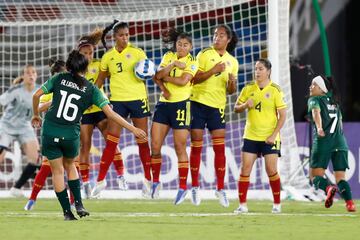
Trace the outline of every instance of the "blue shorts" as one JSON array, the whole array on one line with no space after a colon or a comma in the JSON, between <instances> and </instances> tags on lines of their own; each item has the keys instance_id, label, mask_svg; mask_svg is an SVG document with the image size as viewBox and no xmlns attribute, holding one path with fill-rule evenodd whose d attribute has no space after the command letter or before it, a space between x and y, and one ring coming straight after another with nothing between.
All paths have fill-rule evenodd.
<instances>
[{"instance_id":1,"label":"blue shorts","mask_svg":"<svg viewBox=\"0 0 360 240\"><path fill-rule=\"evenodd\" d=\"M264 142L266 141L257 141L246 139L244 139L244 141L242 149L243 152L253 153L256 154L260 157L261 155L264 156L268 154L278 154L279 158L281 155L280 150L281 146L281 142L280 141L276 141L274 145L271 145Z\"/></svg>"},{"instance_id":2,"label":"blue shorts","mask_svg":"<svg viewBox=\"0 0 360 240\"><path fill-rule=\"evenodd\" d=\"M103 120L106 119L106 116L104 112L102 111L92 113L84 114L81 119L81 123L82 125L86 124L91 125L96 125Z\"/></svg>"},{"instance_id":3,"label":"blue shorts","mask_svg":"<svg viewBox=\"0 0 360 240\"><path fill-rule=\"evenodd\" d=\"M130 101L110 101L113 106L113 110L117 113L124 118L126 118L130 116L130 118L142 118L147 117L151 115L148 99L146 97L145 99Z\"/></svg>"},{"instance_id":4,"label":"blue shorts","mask_svg":"<svg viewBox=\"0 0 360 240\"><path fill-rule=\"evenodd\" d=\"M193 101L191 101L191 112L192 118L191 125L191 129L205 129L206 126L210 131L218 129L225 129L225 114L224 109L220 108L215 108Z\"/></svg>"},{"instance_id":5,"label":"blue shorts","mask_svg":"<svg viewBox=\"0 0 360 240\"><path fill-rule=\"evenodd\" d=\"M191 115L190 105L191 107L191 103L188 99L183 101L177 102L158 102L155 107L154 117L153 118L153 122L164 124L169 126L173 129L189 129L190 127Z\"/></svg>"}]
</instances>

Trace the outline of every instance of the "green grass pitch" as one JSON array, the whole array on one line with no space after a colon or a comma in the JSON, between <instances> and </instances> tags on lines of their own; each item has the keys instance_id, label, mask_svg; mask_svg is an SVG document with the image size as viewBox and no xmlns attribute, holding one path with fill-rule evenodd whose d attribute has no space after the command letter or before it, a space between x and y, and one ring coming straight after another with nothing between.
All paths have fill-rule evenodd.
<instances>
[{"instance_id":1,"label":"green grass pitch","mask_svg":"<svg viewBox=\"0 0 360 240\"><path fill-rule=\"evenodd\" d=\"M171 200L85 200L84 205L89 210L91 215L78 221L67 222L63 221L60 206L56 199L39 199L33 211L25 212L23 208L27 199L0 199L0 239L8 240L15 239L35 240L46 239L68 239L81 240L98 239L102 240L113 239L121 240L140 239L156 239L177 240L199 239L203 240L212 239L222 240L231 239L265 239L270 240L285 239L289 240L298 239L304 240L315 239L353 239L360 239L360 224L359 213L347 213L343 201L337 201L331 209L325 209L322 203L310 203L287 201L282 202L282 213L277 215L270 214L272 203L268 201L248 201L250 213L245 215L236 215L231 212L239 206L236 200L232 200L229 208L223 208L215 200L203 200L200 206L194 206L187 200L179 206L174 206Z\"/></svg>"}]
</instances>

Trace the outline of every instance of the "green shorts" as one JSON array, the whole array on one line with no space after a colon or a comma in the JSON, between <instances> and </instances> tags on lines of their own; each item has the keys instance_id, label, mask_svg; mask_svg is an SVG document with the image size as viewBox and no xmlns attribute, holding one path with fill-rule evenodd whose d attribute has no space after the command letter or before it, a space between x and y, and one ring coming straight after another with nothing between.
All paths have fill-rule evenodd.
<instances>
[{"instance_id":1,"label":"green shorts","mask_svg":"<svg viewBox=\"0 0 360 240\"><path fill-rule=\"evenodd\" d=\"M320 168L327 169L330 159L332 162L334 171L344 171L349 168L348 163L348 151L340 150L342 151L323 152L313 151L311 155L310 166L312 168Z\"/></svg>"},{"instance_id":2,"label":"green shorts","mask_svg":"<svg viewBox=\"0 0 360 240\"><path fill-rule=\"evenodd\" d=\"M52 136L42 135L42 155L46 157L50 160L56 159L61 157L70 158L74 158L78 156L79 154L80 142L80 138L79 138L68 140L57 138Z\"/></svg>"}]
</instances>

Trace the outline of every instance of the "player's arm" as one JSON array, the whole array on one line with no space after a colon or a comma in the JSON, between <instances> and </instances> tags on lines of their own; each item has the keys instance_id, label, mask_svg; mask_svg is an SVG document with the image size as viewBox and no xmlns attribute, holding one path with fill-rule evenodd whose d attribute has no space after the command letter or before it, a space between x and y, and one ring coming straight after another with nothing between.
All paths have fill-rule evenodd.
<instances>
[{"instance_id":1,"label":"player's arm","mask_svg":"<svg viewBox=\"0 0 360 240\"><path fill-rule=\"evenodd\" d=\"M175 77L167 76L164 78L163 77L163 81L172 83L179 86L185 86L193 77L193 75L189 73L185 72L179 77Z\"/></svg>"},{"instance_id":2,"label":"player's arm","mask_svg":"<svg viewBox=\"0 0 360 240\"><path fill-rule=\"evenodd\" d=\"M277 124L273 132L265 141L268 144L274 144L275 142L276 137L279 133L285 122L286 118L286 108L282 108L277 110L278 115L278 119Z\"/></svg>"},{"instance_id":3,"label":"player's arm","mask_svg":"<svg viewBox=\"0 0 360 240\"><path fill-rule=\"evenodd\" d=\"M322 127L322 120L320 112L321 112L320 108L313 108L312 111L312 115L315 125L317 129L318 136L323 137L325 136L325 133Z\"/></svg>"},{"instance_id":4,"label":"player's arm","mask_svg":"<svg viewBox=\"0 0 360 240\"><path fill-rule=\"evenodd\" d=\"M33 95L33 115L31 121L33 127L40 127L41 125L41 119L39 109L40 98L44 93L43 89L41 88L39 88Z\"/></svg>"},{"instance_id":5,"label":"player's arm","mask_svg":"<svg viewBox=\"0 0 360 240\"><path fill-rule=\"evenodd\" d=\"M248 97L247 94L247 87L244 87L241 92L237 100L234 108L234 112L239 113L243 112L247 109L253 108L254 107L254 103L253 99Z\"/></svg>"},{"instance_id":6,"label":"player's arm","mask_svg":"<svg viewBox=\"0 0 360 240\"><path fill-rule=\"evenodd\" d=\"M153 79L154 83L157 84L162 92L161 94L163 95L165 99L169 99L171 94L170 93L166 87L165 86L163 81L155 77L157 76L155 74L152 79Z\"/></svg>"},{"instance_id":7,"label":"player's arm","mask_svg":"<svg viewBox=\"0 0 360 240\"><path fill-rule=\"evenodd\" d=\"M227 83L227 89L226 89L228 94L233 94L236 90L237 83L236 78L233 74L229 73L229 75Z\"/></svg>"},{"instance_id":8,"label":"player's arm","mask_svg":"<svg viewBox=\"0 0 360 240\"><path fill-rule=\"evenodd\" d=\"M8 104L15 99L16 95L15 97L14 91L10 92L9 90L0 95L0 105L6 106Z\"/></svg>"},{"instance_id":9,"label":"player's arm","mask_svg":"<svg viewBox=\"0 0 360 240\"><path fill-rule=\"evenodd\" d=\"M138 128L137 128L131 124L130 124L123 118L115 112L113 111L109 105L110 104L107 104L102 107L102 110L108 118L114 121L119 125L127 129L133 133L137 138L143 139L147 139L147 134L142 130Z\"/></svg>"},{"instance_id":10,"label":"player's arm","mask_svg":"<svg viewBox=\"0 0 360 240\"><path fill-rule=\"evenodd\" d=\"M179 67L177 68L184 69L186 66L186 64L182 62L178 61L171 62L173 63L166 65L168 66L160 67L160 68L156 73L155 75L156 79L160 80L166 77L167 76L169 76L171 71L174 67Z\"/></svg>"},{"instance_id":11,"label":"player's arm","mask_svg":"<svg viewBox=\"0 0 360 240\"><path fill-rule=\"evenodd\" d=\"M101 88L104 84L105 80L108 75L108 72L106 71L99 71L99 74L96 80L95 85L99 88Z\"/></svg>"},{"instance_id":12,"label":"player's arm","mask_svg":"<svg viewBox=\"0 0 360 240\"><path fill-rule=\"evenodd\" d=\"M211 77L211 76L222 72L225 71L226 66L225 63L219 62L216 65L207 71L202 71L199 69L193 79L193 83L196 84L202 83L203 82Z\"/></svg>"},{"instance_id":13,"label":"player's arm","mask_svg":"<svg viewBox=\"0 0 360 240\"><path fill-rule=\"evenodd\" d=\"M52 103L52 101L47 101L49 102L39 103L38 109L39 113L46 112L48 110Z\"/></svg>"}]
</instances>

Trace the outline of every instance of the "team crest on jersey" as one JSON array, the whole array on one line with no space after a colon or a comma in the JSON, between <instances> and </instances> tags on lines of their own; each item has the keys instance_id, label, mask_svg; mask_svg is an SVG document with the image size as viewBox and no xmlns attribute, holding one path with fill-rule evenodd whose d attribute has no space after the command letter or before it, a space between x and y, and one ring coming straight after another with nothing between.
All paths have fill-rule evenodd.
<instances>
[{"instance_id":1,"label":"team crest on jersey","mask_svg":"<svg viewBox=\"0 0 360 240\"><path fill-rule=\"evenodd\" d=\"M270 97L270 93L266 93L265 96L265 98L269 99Z\"/></svg>"},{"instance_id":2,"label":"team crest on jersey","mask_svg":"<svg viewBox=\"0 0 360 240\"><path fill-rule=\"evenodd\" d=\"M89 71L93 74L97 73L96 72L96 69L94 68L93 68Z\"/></svg>"},{"instance_id":3,"label":"team crest on jersey","mask_svg":"<svg viewBox=\"0 0 360 240\"><path fill-rule=\"evenodd\" d=\"M231 65L232 64L228 61L227 60L226 65L230 67Z\"/></svg>"},{"instance_id":4,"label":"team crest on jersey","mask_svg":"<svg viewBox=\"0 0 360 240\"><path fill-rule=\"evenodd\" d=\"M126 54L126 58L129 59L131 58L131 54Z\"/></svg>"},{"instance_id":5,"label":"team crest on jersey","mask_svg":"<svg viewBox=\"0 0 360 240\"><path fill-rule=\"evenodd\" d=\"M191 70L194 71L196 70L196 66L195 65L191 65Z\"/></svg>"},{"instance_id":6,"label":"team crest on jersey","mask_svg":"<svg viewBox=\"0 0 360 240\"><path fill-rule=\"evenodd\" d=\"M216 61L214 60L216 59L211 59L212 62Z\"/></svg>"}]
</instances>

